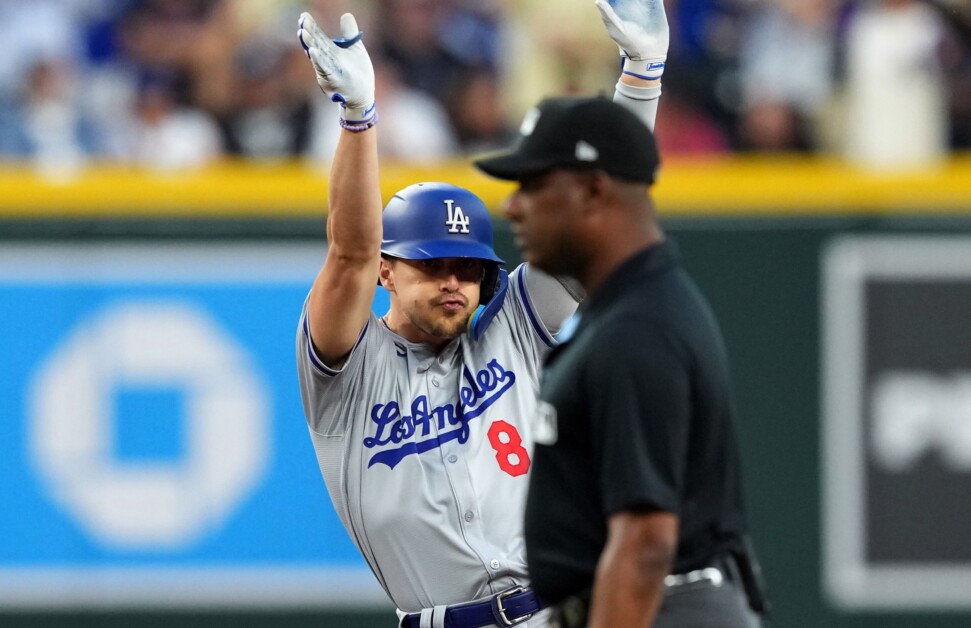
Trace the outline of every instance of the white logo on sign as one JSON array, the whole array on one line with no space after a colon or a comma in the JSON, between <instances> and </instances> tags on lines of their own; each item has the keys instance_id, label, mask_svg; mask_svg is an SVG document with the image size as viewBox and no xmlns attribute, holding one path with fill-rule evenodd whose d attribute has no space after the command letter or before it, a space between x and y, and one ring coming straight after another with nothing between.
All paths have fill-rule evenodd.
<instances>
[{"instance_id":1,"label":"white logo on sign","mask_svg":"<svg viewBox=\"0 0 971 628\"><path fill-rule=\"evenodd\" d=\"M184 548L226 520L255 489L264 473L269 448L268 401L263 380L248 365L250 361L238 342L203 310L182 302L123 302L104 309L71 332L42 364L32 383L30 437L32 461L51 498L87 532L105 546L127 549ZM139 429L152 430L152 421L185 420L185 457L174 461L120 461L115 452L115 398L127 388L175 387L185 398L184 417L124 417L146 423Z\"/></svg>"},{"instance_id":2,"label":"white logo on sign","mask_svg":"<svg viewBox=\"0 0 971 628\"><path fill-rule=\"evenodd\" d=\"M470 232L469 228L470 218L465 216L461 207L454 205L454 200L444 200L447 208L448 217L445 223L449 228L447 233L459 233L466 234Z\"/></svg>"},{"instance_id":3,"label":"white logo on sign","mask_svg":"<svg viewBox=\"0 0 971 628\"><path fill-rule=\"evenodd\" d=\"M971 375L962 373L947 377L925 372L889 372L878 379L873 391L873 416L874 422L873 443L876 460L889 470L902 472L914 467L925 453L937 450L946 466L958 472L968 472L971 467Z\"/></svg>"}]
</instances>

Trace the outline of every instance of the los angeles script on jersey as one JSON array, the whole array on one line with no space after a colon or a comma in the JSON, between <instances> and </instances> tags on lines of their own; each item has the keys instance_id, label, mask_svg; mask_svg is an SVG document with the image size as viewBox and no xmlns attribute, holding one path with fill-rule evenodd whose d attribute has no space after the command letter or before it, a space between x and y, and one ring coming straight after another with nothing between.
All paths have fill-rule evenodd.
<instances>
[{"instance_id":1,"label":"los angeles script on jersey","mask_svg":"<svg viewBox=\"0 0 971 628\"><path fill-rule=\"evenodd\" d=\"M463 368L464 385L459 388L459 402L430 408L427 396L422 395L414 399L407 414L403 414L396 400L373 405L369 417L378 426L374 435L363 440L364 446L370 449L407 442L399 447L380 450L371 457L368 467L381 463L393 468L408 455L417 454L440 447L444 443L455 439L461 444L467 441L470 433L468 423L480 415L506 392L516 381L515 373L504 368L497 360L493 359L473 376L467 366ZM419 440L429 435L433 424L437 426L438 434ZM457 426L453 430L443 431L449 426Z\"/></svg>"}]
</instances>

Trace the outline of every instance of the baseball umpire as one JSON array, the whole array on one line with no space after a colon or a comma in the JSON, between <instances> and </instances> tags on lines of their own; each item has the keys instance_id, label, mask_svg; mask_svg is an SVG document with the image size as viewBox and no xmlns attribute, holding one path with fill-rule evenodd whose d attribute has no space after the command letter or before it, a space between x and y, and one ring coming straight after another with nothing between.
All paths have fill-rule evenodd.
<instances>
[{"instance_id":1,"label":"baseball umpire","mask_svg":"<svg viewBox=\"0 0 971 628\"><path fill-rule=\"evenodd\" d=\"M487 174L520 182L506 210L527 263L549 273L577 278L587 295L575 316L566 324L544 367L525 520L528 568L539 599L555 605L554 624L564 627L748 628L760 625L765 603L755 559L747 541L735 430L735 414L723 341L710 307L678 261L678 254L659 226L648 190L660 162L651 130L627 110L604 98L558 99L541 102L515 150L476 162Z\"/></svg>"},{"instance_id":2,"label":"baseball umpire","mask_svg":"<svg viewBox=\"0 0 971 628\"><path fill-rule=\"evenodd\" d=\"M341 38L331 40L304 12L298 33L324 92L339 106L342 133L331 165L327 255L301 313L297 337L297 366L305 414L326 486L342 523L397 609L401 627L546 626L549 615L528 585L523 534L523 514L534 440L529 419L535 414L541 361L554 345L559 325L574 312L580 296L575 288L524 263L507 274L493 248L491 217L480 199L466 189L442 183L419 183L398 191L382 211L378 175L377 122L372 65L353 15L341 17ZM615 96L652 125L660 89L624 84ZM370 313L378 281L390 292L390 308L383 317ZM650 62L631 60L644 66L662 63L667 44L666 21ZM616 33L637 27L611 13ZM636 0L642 8L659 7L662 0Z\"/></svg>"}]
</instances>

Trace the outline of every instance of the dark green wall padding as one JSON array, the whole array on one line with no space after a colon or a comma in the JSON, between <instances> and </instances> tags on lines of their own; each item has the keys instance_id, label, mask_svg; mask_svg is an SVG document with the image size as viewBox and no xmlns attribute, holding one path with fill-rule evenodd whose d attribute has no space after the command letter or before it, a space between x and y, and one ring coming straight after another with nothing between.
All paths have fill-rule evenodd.
<instances>
[{"instance_id":1,"label":"dark green wall padding","mask_svg":"<svg viewBox=\"0 0 971 628\"><path fill-rule=\"evenodd\" d=\"M820 251L829 238L843 234L971 233L971 198L968 213L935 218L916 211L910 216L882 217L871 212L856 216L724 218L678 216L664 224L680 249L685 264L706 293L722 325L730 353L737 393L749 516L775 609L773 627L784 628L963 628L971 625L971 613L844 613L830 606L821 593L820 370ZM6 221L0 227L4 239L20 241L59 241L192 239L303 240L323 237L323 225L310 220L207 220L198 221L104 220L78 221ZM283 613L135 613L58 613L0 614L0 627L199 627L362 628L395 626L392 613L375 611L307 611ZM508 260L518 260L507 223L496 220L497 250Z\"/></svg>"}]
</instances>

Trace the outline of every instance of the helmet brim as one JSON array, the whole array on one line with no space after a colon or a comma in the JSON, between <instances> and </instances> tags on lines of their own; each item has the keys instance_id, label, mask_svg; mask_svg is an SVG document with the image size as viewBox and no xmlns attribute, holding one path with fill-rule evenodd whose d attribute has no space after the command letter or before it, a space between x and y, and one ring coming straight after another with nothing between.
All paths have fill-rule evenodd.
<instances>
[{"instance_id":1,"label":"helmet brim","mask_svg":"<svg viewBox=\"0 0 971 628\"><path fill-rule=\"evenodd\" d=\"M432 240L419 242L409 242L398 244L382 243L381 253L396 258L412 260L449 258L472 258L485 260L501 264L505 264L504 260L497 256L491 248L483 244L466 241Z\"/></svg>"}]
</instances>

